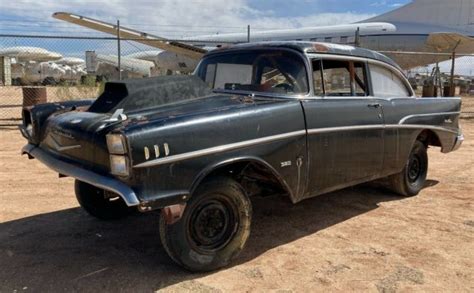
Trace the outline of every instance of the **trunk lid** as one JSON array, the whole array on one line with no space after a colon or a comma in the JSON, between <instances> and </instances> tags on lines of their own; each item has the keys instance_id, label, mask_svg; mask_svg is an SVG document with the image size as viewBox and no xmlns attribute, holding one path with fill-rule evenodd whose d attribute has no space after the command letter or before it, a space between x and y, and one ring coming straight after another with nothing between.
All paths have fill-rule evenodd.
<instances>
[{"instance_id":1,"label":"trunk lid","mask_svg":"<svg viewBox=\"0 0 474 293\"><path fill-rule=\"evenodd\" d=\"M87 168L92 167L96 168L99 167L99 171L107 172L109 167L109 156L106 144L105 135L118 123L103 123L111 116L107 114L73 111L51 116L46 123L41 142L40 147L67 160L70 160Z\"/></svg>"}]
</instances>

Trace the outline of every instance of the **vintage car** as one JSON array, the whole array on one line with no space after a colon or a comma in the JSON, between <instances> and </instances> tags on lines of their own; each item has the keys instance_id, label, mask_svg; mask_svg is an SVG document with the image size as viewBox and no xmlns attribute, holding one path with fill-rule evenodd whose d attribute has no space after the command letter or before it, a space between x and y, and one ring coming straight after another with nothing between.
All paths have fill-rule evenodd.
<instances>
[{"instance_id":1,"label":"vintage car","mask_svg":"<svg viewBox=\"0 0 474 293\"><path fill-rule=\"evenodd\" d=\"M20 128L28 143L21 152L40 161L63 176L75 177L75 192L80 205L91 215L101 219L113 219L125 216L136 210L143 212L160 210L159 231L163 245L172 259L185 268L194 271L213 270L229 264L244 247L250 233L252 212L250 197L265 195L285 195L295 204L308 198L365 182L380 179L401 196L414 196L424 187L428 168L427 147L440 147L444 154L458 149L464 139L458 123L462 101L458 98L417 98L400 68L388 58L376 52L354 47L310 42L270 42L238 45L213 51L204 56L192 76L168 76L108 83L98 100L44 104L23 111L23 124Z\"/></svg>"}]
</instances>

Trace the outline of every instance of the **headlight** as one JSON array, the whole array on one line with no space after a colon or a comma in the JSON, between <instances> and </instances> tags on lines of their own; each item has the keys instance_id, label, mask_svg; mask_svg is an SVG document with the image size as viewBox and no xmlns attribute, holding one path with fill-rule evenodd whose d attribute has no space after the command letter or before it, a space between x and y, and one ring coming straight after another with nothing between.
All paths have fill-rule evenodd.
<instances>
[{"instance_id":1,"label":"headlight","mask_svg":"<svg viewBox=\"0 0 474 293\"><path fill-rule=\"evenodd\" d=\"M126 152L126 144L124 136L120 134L107 134L106 137L108 150L110 154L125 154Z\"/></svg>"},{"instance_id":2,"label":"headlight","mask_svg":"<svg viewBox=\"0 0 474 293\"><path fill-rule=\"evenodd\" d=\"M128 158L124 156L114 155L110 155L110 164L111 172L113 175L122 176L129 176L129 169Z\"/></svg>"}]
</instances>

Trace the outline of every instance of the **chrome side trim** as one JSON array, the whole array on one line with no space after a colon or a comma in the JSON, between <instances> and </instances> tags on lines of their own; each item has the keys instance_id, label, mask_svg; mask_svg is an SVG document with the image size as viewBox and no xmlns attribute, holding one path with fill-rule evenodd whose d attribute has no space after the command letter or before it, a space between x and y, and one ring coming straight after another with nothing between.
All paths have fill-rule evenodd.
<instances>
[{"instance_id":1,"label":"chrome side trim","mask_svg":"<svg viewBox=\"0 0 474 293\"><path fill-rule=\"evenodd\" d=\"M296 131L282 134L264 137L240 142L213 147L184 153L156 159L138 164L132 167L135 168L142 168L160 165L179 161L213 154L232 150L246 147L258 144L261 144L281 140L292 137L305 135L307 131L303 130L299 130L301 131Z\"/></svg>"},{"instance_id":2,"label":"chrome side trim","mask_svg":"<svg viewBox=\"0 0 474 293\"><path fill-rule=\"evenodd\" d=\"M460 112L441 112L437 113L433 113L419 114L415 114L406 116L399 121L399 124L403 124L408 120L412 118L421 117L439 116L450 115L459 115L462 113Z\"/></svg>"},{"instance_id":3,"label":"chrome side trim","mask_svg":"<svg viewBox=\"0 0 474 293\"><path fill-rule=\"evenodd\" d=\"M124 183L115 178L104 176L63 161L57 159L39 147L31 144L28 144L22 148L22 154L28 154L40 161L51 169L61 174L69 176L103 189L116 193L123 199L128 206L137 206L140 202L134 191Z\"/></svg>"},{"instance_id":4,"label":"chrome side trim","mask_svg":"<svg viewBox=\"0 0 474 293\"><path fill-rule=\"evenodd\" d=\"M393 124L395 125L389 124L391 125L386 125L385 128L390 129L404 129L402 128L409 129L429 129L434 130L443 131L451 133L456 134L459 132L456 130L449 129L445 127L429 125L407 124Z\"/></svg>"},{"instance_id":5,"label":"chrome side trim","mask_svg":"<svg viewBox=\"0 0 474 293\"><path fill-rule=\"evenodd\" d=\"M80 144L67 146L61 146L56 140L53 136L50 136L50 141L52 142L54 149L55 149L60 152L62 152L73 149L81 148L81 146Z\"/></svg>"},{"instance_id":6,"label":"chrome side trim","mask_svg":"<svg viewBox=\"0 0 474 293\"><path fill-rule=\"evenodd\" d=\"M435 130L444 131L457 134L458 133L456 130L452 130L444 127L439 126L427 125L405 124L374 124L372 125L362 125L352 126L332 127L324 128L308 129L308 134L326 133L331 132L345 131L358 130L381 129L430 129Z\"/></svg>"},{"instance_id":7,"label":"chrome side trim","mask_svg":"<svg viewBox=\"0 0 474 293\"><path fill-rule=\"evenodd\" d=\"M323 133L332 132L347 131L356 130L377 129L382 129L386 127L382 124L375 124L371 125L364 125L350 126L332 127L322 128L308 129L308 134L312 134Z\"/></svg>"},{"instance_id":8,"label":"chrome side trim","mask_svg":"<svg viewBox=\"0 0 474 293\"><path fill-rule=\"evenodd\" d=\"M347 126L335 127L319 128L297 131L271 136L218 146L184 153L161 158L157 158L149 161L134 165L133 168L143 168L167 164L189 159L223 152L260 144L281 140L288 138L305 135L306 133L311 134L345 131L379 129L429 129L448 132L457 134L457 131L448 129L440 126L427 125L393 124L383 125L385 124L374 124L372 125L367 125Z\"/></svg>"}]
</instances>

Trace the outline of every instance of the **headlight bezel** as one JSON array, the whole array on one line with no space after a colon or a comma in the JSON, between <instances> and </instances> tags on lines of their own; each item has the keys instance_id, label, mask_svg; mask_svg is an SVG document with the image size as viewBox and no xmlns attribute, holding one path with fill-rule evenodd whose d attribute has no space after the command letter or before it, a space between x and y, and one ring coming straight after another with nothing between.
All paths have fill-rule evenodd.
<instances>
[{"instance_id":1,"label":"headlight bezel","mask_svg":"<svg viewBox=\"0 0 474 293\"><path fill-rule=\"evenodd\" d=\"M125 156L121 155L111 154L109 155L110 169L110 173L116 176L123 177L128 177L130 174L130 165L129 158Z\"/></svg>"},{"instance_id":2,"label":"headlight bezel","mask_svg":"<svg viewBox=\"0 0 474 293\"><path fill-rule=\"evenodd\" d=\"M110 133L106 135L106 141L107 147L109 154L114 155L123 155L127 154L127 143L124 135L120 133Z\"/></svg>"}]
</instances>

